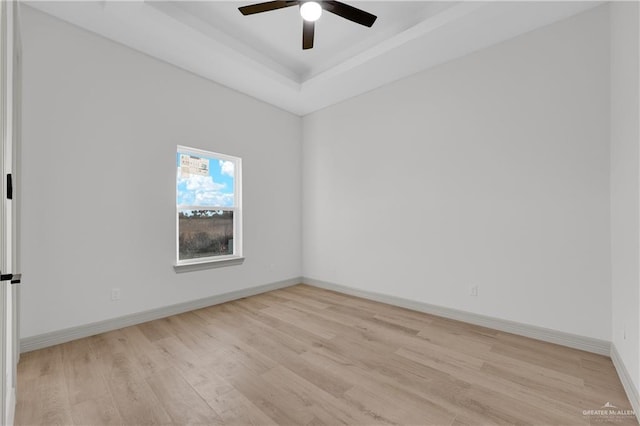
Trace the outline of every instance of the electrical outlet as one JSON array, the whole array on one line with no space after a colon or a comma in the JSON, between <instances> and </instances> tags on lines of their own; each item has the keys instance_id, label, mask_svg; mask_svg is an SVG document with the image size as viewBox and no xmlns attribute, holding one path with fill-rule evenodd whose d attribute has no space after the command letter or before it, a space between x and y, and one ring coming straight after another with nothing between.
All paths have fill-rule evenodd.
<instances>
[{"instance_id":1,"label":"electrical outlet","mask_svg":"<svg viewBox=\"0 0 640 426\"><path fill-rule=\"evenodd\" d=\"M119 288L112 288L111 291L111 300L113 301L117 301L121 299L121 292Z\"/></svg>"},{"instance_id":2,"label":"electrical outlet","mask_svg":"<svg viewBox=\"0 0 640 426\"><path fill-rule=\"evenodd\" d=\"M477 297L478 295L478 286L476 285L477 286L472 286L470 290L470 295L474 297Z\"/></svg>"}]
</instances>

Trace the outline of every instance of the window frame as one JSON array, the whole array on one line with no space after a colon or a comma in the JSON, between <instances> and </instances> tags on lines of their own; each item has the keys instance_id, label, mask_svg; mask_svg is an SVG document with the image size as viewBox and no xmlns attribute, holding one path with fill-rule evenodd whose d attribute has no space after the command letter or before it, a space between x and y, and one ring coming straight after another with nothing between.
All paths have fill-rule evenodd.
<instances>
[{"instance_id":1,"label":"window frame","mask_svg":"<svg viewBox=\"0 0 640 426\"><path fill-rule=\"evenodd\" d=\"M242 196L242 158L234 156L185 146L177 144L176 155L184 154L213 159L234 162L234 203L233 207L215 206L179 206L177 200L177 173L176 171L175 204L175 218L176 222L175 235L175 260L174 269L178 272L212 268L240 264L244 261L243 252L243 242L242 225L243 221ZM180 231L179 222L180 212L186 210L217 210L233 212L233 254L212 256L180 260Z\"/></svg>"}]
</instances>

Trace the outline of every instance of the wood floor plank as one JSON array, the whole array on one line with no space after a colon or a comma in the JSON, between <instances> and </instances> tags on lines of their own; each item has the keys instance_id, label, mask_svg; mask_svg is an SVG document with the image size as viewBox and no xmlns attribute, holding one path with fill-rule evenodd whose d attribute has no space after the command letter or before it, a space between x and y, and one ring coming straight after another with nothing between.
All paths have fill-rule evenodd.
<instances>
[{"instance_id":1,"label":"wood floor plank","mask_svg":"<svg viewBox=\"0 0 640 426\"><path fill-rule=\"evenodd\" d=\"M182 377L177 370L171 368L147 378L146 380L162 405L164 409L169 415L174 423L183 425L192 424L221 424L221 419L218 415L205 401Z\"/></svg>"},{"instance_id":2,"label":"wood floor plank","mask_svg":"<svg viewBox=\"0 0 640 426\"><path fill-rule=\"evenodd\" d=\"M107 383L109 387L116 406L124 423L133 425L138 424L143 425L166 424L171 422L171 419L164 409L162 405L144 379L140 380L130 380L120 377L108 379Z\"/></svg>"},{"instance_id":3,"label":"wood floor plank","mask_svg":"<svg viewBox=\"0 0 640 426\"><path fill-rule=\"evenodd\" d=\"M383 314L375 314L373 318L370 321L373 323L378 324L388 329L394 329L399 331L405 334L411 334L415 335L419 333L428 323L421 321L414 321Z\"/></svg>"},{"instance_id":4,"label":"wood floor plank","mask_svg":"<svg viewBox=\"0 0 640 426\"><path fill-rule=\"evenodd\" d=\"M214 408L218 411L224 425L233 426L261 426L278 425L275 421L269 417L257 407L247 398L234 388L228 392L219 394L212 398L205 397L205 400Z\"/></svg>"},{"instance_id":5,"label":"wood floor plank","mask_svg":"<svg viewBox=\"0 0 640 426\"><path fill-rule=\"evenodd\" d=\"M320 421L324 424L334 425L337 424L349 425L358 424L377 424L376 419L359 410L354 410L352 406L347 403L345 399L337 398L296 374L284 366L279 366L270 370L261 376L293 396L309 411L314 414L315 421Z\"/></svg>"},{"instance_id":6,"label":"wood floor plank","mask_svg":"<svg viewBox=\"0 0 640 426\"><path fill-rule=\"evenodd\" d=\"M35 379L21 380L19 384L19 391L17 399L16 410L16 424L33 425L62 425L73 424L71 412L71 405L68 396L66 384L63 375L53 374L48 374Z\"/></svg>"},{"instance_id":7,"label":"wood floor plank","mask_svg":"<svg viewBox=\"0 0 640 426\"><path fill-rule=\"evenodd\" d=\"M274 425L278 424L263 412L232 385L220 375L215 372L214 368L207 368L202 370L194 382L189 382L210 407L215 410L224 425Z\"/></svg>"},{"instance_id":8,"label":"wood floor plank","mask_svg":"<svg viewBox=\"0 0 640 426\"><path fill-rule=\"evenodd\" d=\"M58 373L63 369L61 345L45 348L37 351L21 354L20 361L18 368L18 372L21 378L25 380L36 379L44 376Z\"/></svg>"},{"instance_id":9,"label":"wood floor plank","mask_svg":"<svg viewBox=\"0 0 640 426\"><path fill-rule=\"evenodd\" d=\"M113 400L110 395L108 395L95 399L86 399L81 402L71 405L71 414L73 419L73 423L77 425L105 425L122 425L123 421L117 409Z\"/></svg>"},{"instance_id":10,"label":"wood floor plank","mask_svg":"<svg viewBox=\"0 0 640 426\"><path fill-rule=\"evenodd\" d=\"M436 323L432 323L421 331L418 336L435 344L462 352L472 354L491 351L494 343L493 339L484 337L478 334L469 333L466 335L455 334Z\"/></svg>"},{"instance_id":11,"label":"wood floor plank","mask_svg":"<svg viewBox=\"0 0 640 426\"><path fill-rule=\"evenodd\" d=\"M69 401L73 405L88 400L97 400L105 397L109 397L109 392L103 377L99 369L95 368L96 363L96 358L89 345L87 339L83 339L66 343L62 345L63 357L63 366L68 392Z\"/></svg>"},{"instance_id":12,"label":"wood floor plank","mask_svg":"<svg viewBox=\"0 0 640 426\"><path fill-rule=\"evenodd\" d=\"M261 312L286 322L296 324L301 328L324 339L331 339L337 336L330 328L324 327L318 321L311 321L303 315L297 310L288 308L285 304L281 306L265 308Z\"/></svg>"},{"instance_id":13,"label":"wood floor plank","mask_svg":"<svg viewBox=\"0 0 640 426\"><path fill-rule=\"evenodd\" d=\"M286 367L294 373L325 392L339 398L348 390L354 386L354 384L345 379L339 372L316 363L310 362L302 356L291 359L286 363Z\"/></svg>"},{"instance_id":14,"label":"wood floor plank","mask_svg":"<svg viewBox=\"0 0 640 426\"><path fill-rule=\"evenodd\" d=\"M453 379L448 375L427 367L396 357L385 356L376 358L375 353L370 355L356 364L352 362L354 358L346 358L323 348L303 354L305 358L316 364L321 365L333 370L340 371L345 380L355 383L366 389L380 389L384 386L385 392L400 395L414 395L452 412L464 411L465 407L459 403L460 398L468 384L460 380ZM387 360L385 365L383 359Z\"/></svg>"},{"instance_id":15,"label":"wood floor plank","mask_svg":"<svg viewBox=\"0 0 640 426\"><path fill-rule=\"evenodd\" d=\"M261 376L248 371L235 371L232 375L226 371L217 371L221 375L228 381L246 398L258 407L258 408L275 422L282 425L297 425L309 423L312 419L313 415L300 405L294 396L290 395Z\"/></svg>"},{"instance_id":16,"label":"wood floor plank","mask_svg":"<svg viewBox=\"0 0 640 426\"><path fill-rule=\"evenodd\" d=\"M302 341L279 330L270 327L244 314L242 310L236 307L230 306L226 306L224 312L221 312L213 323L238 337L247 344L275 361L281 360L301 353L307 350L306 345ZM239 321L246 326L238 327Z\"/></svg>"},{"instance_id":17,"label":"wood floor plank","mask_svg":"<svg viewBox=\"0 0 640 426\"><path fill-rule=\"evenodd\" d=\"M394 389L387 389L383 386L380 392L368 387L356 386L347 392L345 396L348 401L358 407L362 411L367 413L372 417L378 419L382 422L388 422L393 424L410 425L430 424L437 425L448 425L454 420L455 415L420 398L411 394L394 392Z\"/></svg>"},{"instance_id":18,"label":"wood floor plank","mask_svg":"<svg viewBox=\"0 0 640 426\"><path fill-rule=\"evenodd\" d=\"M320 345L326 340L296 325L279 319L270 315L265 314L261 310L257 311L248 308L244 301L239 301L236 305L237 308L242 309L244 315L246 315L253 319L262 323L266 326L279 331L303 343L306 347Z\"/></svg>"},{"instance_id":19,"label":"wood floor plank","mask_svg":"<svg viewBox=\"0 0 640 426\"><path fill-rule=\"evenodd\" d=\"M124 346L122 350L126 351L135 362L138 367L138 371L144 378L152 375L171 367L171 363L166 358L158 347L149 341L138 326L131 326L120 330L122 335L125 340Z\"/></svg>"},{"instance_id":20,"label":"wood floor plank","mask_svg":"<svg viewBox=\"0 0 640 426\"><path fill-rule=\"evenodd\" d=\"M271 293L278 296L303 305L303 306L310 307L321 310L326 309L332 305L325 303L321 302L309 297L301 296L292 292L287 289L282 289Z\"/></svg>"},{"instance_id":21,"label":"wood floor plank","mask_svg":"<svg viewBox=\"0 0 640 426\"><path fill-rule=\"evenodd\" d=\"M607 418L583 413L611 404L625 411L631 408L610 358L590 353L304 285L298 285L82 339L22 355L18 370L18 388L15 425L207 424L226 425L373 425L377 424L426 425L569 425L638 424L633 416Z\"/></svg>"},{"instance_id":22,"label":"wood floor plank","mask_svg":"<svg viewBox=\"0 0 640 426\"><path fill-rule=\"evenodd\" d=\"M180 340L182 344L199 357L205 361L209 353L220 345L215 339L208 335L204 336L199 332L200 328L194 324L194 318L186 314L178 315L162 319L158 321L165 325L165 329L170 330L172 336Z\"/></svg>"},{"instance_id":23,"label":"wood floor plank","mask_svg":"<svg viewBox=\"0 0 640 426\"><path fill-rule=\"evenodd\" d=\"M500 393L493 391L481 386L472 386L467 393L470 401L479 406L483 407L482 413L490 412L502 419L508 419L510 423L537 425L541 424L548 425L563 423L566 421L560 421L556 414L547 407L543 408L533 406L529 402ZM573 424L578 425L585 424L584 419L576 418L571 420Z\"/></svg>"},{"instance_id":24,"label":"wood floor plank","mask_svg":"<svg viewBox=\"0 0 640 426\"><path fill-rule=\"evenodd\" d=\"M441 359L433 359L430 354L420 354L402 349L398 351L400 355L424 364L440 371L446 372L452 376L477 388L503 395L507 398L514 397L526 402L540 410L553 411L557 413L558 420L570 424L574 421L582 421L573 419L581 409L581 405L574 402L580 398L578 390L574 390L576 396L570 399L564 398L562 391L556 390L552 393L541 391L505 377L494 375L489 372L472 368L465 368L461 365L445 362ZM486 408L481 404L477 404L472 400L462 404L473 411L480 410L478 414L485 415ZM500 412L496 412L497 418L506 421L500 414Z\"/></svg>"},{"instance_id":25,"label":"wood floor plank","mask_svg":"<svg viewBox=\"0 0 640 426\"><path fill-rule=\"evenodd\" d=\"M140 324L137 326L148 339L153 342L164 338L171 337L172 333L168 330L162 320L158 320Z\"/></svg>"}]
</instances>

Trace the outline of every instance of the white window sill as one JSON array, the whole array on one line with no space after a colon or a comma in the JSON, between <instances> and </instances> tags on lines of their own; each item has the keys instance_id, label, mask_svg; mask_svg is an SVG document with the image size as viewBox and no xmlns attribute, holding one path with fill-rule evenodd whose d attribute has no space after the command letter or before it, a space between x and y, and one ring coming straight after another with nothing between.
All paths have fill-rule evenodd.
<instances>
[{"instance_id":1,"label":"white window sill","mask_svg":"<svg viewBox=\"0 0 640 426\"><path fill-rule=\"evenodd\" d=\"M211 259L204 260L194 259L196 260L182 262L173 266L176 273L188 272L193 271L211 269L242 264L245 258L238 256L231 256L213 260Z\"/></svg>"}]
</instances>

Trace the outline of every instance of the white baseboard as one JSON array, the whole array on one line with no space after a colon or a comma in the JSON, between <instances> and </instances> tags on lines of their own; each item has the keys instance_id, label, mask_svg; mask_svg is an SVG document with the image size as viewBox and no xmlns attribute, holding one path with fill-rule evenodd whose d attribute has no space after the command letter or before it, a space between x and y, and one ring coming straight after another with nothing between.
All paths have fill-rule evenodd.
<instances>
[{"instance_id":1,"label":"white baseboard","mask_svg":"<svg viewBox=\"0 0 640 426\"><path fill-rule=\"evenodd\" d=\"M611 343L611 349L610 356L629 400L639 422L640 422L640 394L635 386L627 369L620 356L614 343Z\"/></svg>"},{"instance_id":2,"label":"white baseboard","mask_svg":"<svg viewBox=\"0 0 640 426\"><path fill-rule=\"evenodd\" d=\"M303 276L302 282L309 285L384 303L438 316L461 321L531 338L603 355L610 356L610 342L606 341L545 328L458 310L384 294L349 287Z\"/></svg>"},{"instance_id":3,"label":"white baseboard","mask_svg":"<svg viewBox=\"0 0 640 426\"><path fill-rule=\"evenodd\" d=\"M88 324L20 339L20 352L27 352L110 331L194 310L270 291L302 283L300 276L286 280L258 286L173 305Z\"/></svg>"},{"instance_id":4,"label":"white baseboard","mask_svg":"<svg viewBox=\"0 0 640 426\"><path fill-rule=\"evenodd\" d=\"M306 284L376 301L448 318L566 346L608 356L612 353L610 342L516 322L486 316L369 291L354 288L305 277L291 279L241 290L133 314L125 316L20 339L20 349L22 353L137 324L258 294L294 285L302 282Z\"/></svg>"}]
</instances>

